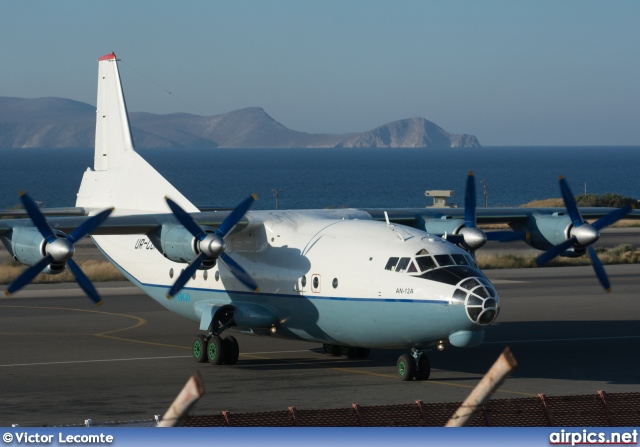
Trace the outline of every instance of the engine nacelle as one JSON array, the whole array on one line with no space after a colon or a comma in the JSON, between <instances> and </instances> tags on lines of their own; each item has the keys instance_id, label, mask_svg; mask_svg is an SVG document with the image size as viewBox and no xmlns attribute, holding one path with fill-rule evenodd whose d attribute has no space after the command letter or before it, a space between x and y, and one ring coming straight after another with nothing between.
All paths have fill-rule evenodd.
<instances>
[{"instance_id":1,"label":"engine nacelle","mask_svg":"<svg viewBox=\"0 0 640 447\"><path fill-rule=\"evenodd\" d=\"M195 259L200 253L197 241L191 233L180 224L165 224L149 236L154 245L166 258L179 263L189 263ZM202 264L201 269L209 269L216 265L215 260L207 259ZM204 227L202 228L206 233L214 232L214 229Z\"/></svg>"},{"instance_id":2,"label":"engine nacelle","mask_svg":"<svg viewBox=\"0 0 640 447\"><path fill-rule=\"evenodd\" d=\"M37 228L31 227L14 227L9 236L3 236L2 241L14 260L28 266L32 266L42 259L47 254L45 250L46 242ZM65 268L65 263L54 263L47 266L41 273L55 275L63 272ZM56 237L64 237L63 233L57 230L53 230Z\"/></svg>"},{"instance_id":3,"label":"engine nacelle","mask_svg":"<svg viewBox=\"0 0 640 447\"><path fill-rule=\"evenodd\" d=\"M31 266L35 264L46 255L45 250L46 242L40 232L35 227L14 227L9 236L2 237L6 241L5 246L13 258L15 260L25 265Z\"/></svg>"},{"instance_id":4,"label":"engine nacelle","mask_svg":"<svg viewBox=\"0 0 640 447\"><path fill-rule=\"evenodd\" d=\"M552 247L561 243L570 237L570 231L573 225L569 216L554 214L552 215L537 215L532 216L525 222L521 225L517 226L515 229L530 233L529 245L537 249L546 251ZM571 256L570 252L566 254L562 254L566 256Z\"/></svg>"},{"instance_id":5,"label":"engine nacelle","mask_svg":"<svg viewBox=\"0 0 640 447\"><path fill-rule=\"evenodd\" d=\"M463 219L454 219L446 216L439 219L432 219L424 218L424 230L428 233L438 235L443 235L446 233L450 235L454 234L458 234L460 230L464 227L464 223L465 223Z\"/></svg>"}]
</instances>

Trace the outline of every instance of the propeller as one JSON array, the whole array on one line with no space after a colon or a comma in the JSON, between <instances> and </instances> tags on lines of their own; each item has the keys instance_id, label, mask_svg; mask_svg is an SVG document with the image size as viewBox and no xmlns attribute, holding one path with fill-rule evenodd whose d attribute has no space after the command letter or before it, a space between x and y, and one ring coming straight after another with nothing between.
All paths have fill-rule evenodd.
<instances>
[{"instance_id":1,"label":"propeller","mask_svg":"<svg viewBox=\"0 0 640 447\"><path fill-rule=\"evenodd\" d=\"M488 240L504 242L519 240L524 240L528 237L524 232L507 230L494 231L487 233L477 227L476 208L476 199L475 176L473 171L470 171L467 177L465 192L464 215L464 227L459 230L458 234L454 235L447 235L446 239L451 242L461 245L475 257L475 251L483 246Z\"/></svg>"},{"instance_id":2,"label":"propeller","mask_svg":"<svg viewBox=\"0 0 640 447\"><path fill-rule=\"evenodd\" d=\"M44 248L45 256L25 271L8 286L5 293L8 297L28 284L51 263L60 264L65 263L80 286L92 301L98 305L102 305L102 300L91 282L72 258L75 251L74 244L92 232L103 223L113 210L112 208L103 211L86 220L69 234L64 237L59 237L55 235L38 206L23 190L19 196L31 220L45 240L46 244Z\"/></svg>"},{"instance_id":3,"label":"propeller","mask_svg":"<svg viewBox=\"0 0 640 447\"><path fill-rule=\"evenodd\" d=\"M259 293L259 288L250 275L225 252L226 246L224 239L244 216L249 209L258 198L254 193L238 205L224 220L214 233L207 233L195 222L191 216L169 197L164 197L174 215L183 226L196 238L200 254L184 269L167 294L167 298L170 299L183 288L191 277L206 259L220 259L239 281L255 293Z\"/></svg>"},{"instance_id":4,"label":"propeller","mask_svg":"<svg viewBox=\"0 0 640 447\"><path fill-rule=\"evenodd\" d=\"M561 192L565 206L573 225L569 233L569 238L540 255L535 261L537 266L542 266L572 247L579 248L586 248L592 263L593 268L600 283L607 292L611 292L610 283L607 274L592 245L599 239L600 235L599 231L624 217L631 211L631 207L627 205L623 208L617 209L602 217L592 224L585 221L581 215L574 197L565 178L560 175L559 180Z\"/></svg>"}]
</instances>

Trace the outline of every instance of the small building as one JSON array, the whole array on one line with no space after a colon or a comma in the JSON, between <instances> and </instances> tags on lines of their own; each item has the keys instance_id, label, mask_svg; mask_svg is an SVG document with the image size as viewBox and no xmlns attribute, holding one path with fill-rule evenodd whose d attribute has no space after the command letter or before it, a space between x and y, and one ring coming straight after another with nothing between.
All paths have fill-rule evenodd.
<instances>
[{"instance_id":1,"label":"small building","mask_svg":"<svg viewBox=\"0 0 640 447\"><path fill-rule=\"evenodd\" d=\"M454 207L454 205L447 203L447 198L455 196L455 190L425 190L425 196L429 197L433 197L433 205L426 207L441 208Z\"/></svg>"}]
</instances>

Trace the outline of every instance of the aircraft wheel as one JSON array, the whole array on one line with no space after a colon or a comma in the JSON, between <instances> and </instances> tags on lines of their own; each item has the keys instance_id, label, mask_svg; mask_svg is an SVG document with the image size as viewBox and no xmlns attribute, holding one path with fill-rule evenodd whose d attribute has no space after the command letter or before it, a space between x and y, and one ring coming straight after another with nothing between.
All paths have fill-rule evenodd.
<instances>
[{"instance_id":1,"label":"aircraft wheel","mask_svg":"<svg viewBox=\"0 0 640 447\"><path fill-rule=\"evenodd\" d=\"M198 334L193 342L192 351L193 356L196 362L203 363L207 361L207 343L204 335Z\"/></svg>"},{"instance_id":2,"label":"aircraft wheel","mask_svg":"<svg viewBox=\"0 0 640 447\"><path fill-rule=\"evenodd\" d=\"M400 379L404 381L410 381L414 378L415 372L415 361L413 357L409 354L403 354L398 358L397 365L397 373Z\"/></svg>"},{"instance_id":3,"label":"aircraft wheel","mask_svg":"<svg viewBox=\"0 0 640 447\"><path fill-rule=\"evenodd\" d=\"M370 353L370 349L368 348L356 348L356 358L361 359L367 359Z\"/></svg>"},{"instance_id":4,"label":"aircraft wheel","mask_svg":"<svg viewBox=\"0 0 640 447\"><path fill-rule=\"evenodd\" d=\"M326 343L324 343L323 346L323 353L326 354L330 354L331 350L331 345Z\"/></svg>"},{"instance_id":5,"label":"aircraft wheel","mask_svg":"<svg viewBox=\"0 0 640 447\"><path fill-rule=\"evenodd\" d=\"M209 340L207 344L207 358L210 364L219 365L223 363L224 359L224 345L222 339L218 336L212 336Z\"/></svg>"},{"instance_id":6,"label":"aircraft wheel","mask_svg":"<svg viewBox=\"0 0 640 447\"><path fill-rule=\"evenodd\" d=\"M429 359L426 354L422 354L418 362L418 369L415 373L416 380L426 380L430 377L431 368Z\"/></svg>"},{"instance_id":7,"label":"aircraft wheel","mask_svg":"<svg viewBox=\"0 0 640 447\"><path fill-rule=\"evenodd\" d=\"M341 354L341 349L339 345L329 345L329 349L328 353L333 356L340 356Z\"/></svg>"},{"instance_id":8,"label":"aircraft wheel","mask_svg":"<svg viewBox=\"0 0 640 447\"><path fill-rule=\"evenodd\" d=\"M340 354L350 359L353 359L357 358L357 348L356 348L349 346L341 346L340 349Z\"/></svg>"},{"instance_id":9,"label":"aircraft wheel","mask_svg":"<svg viewBox=\"0 0 640 447\"><path fill-rule=\"evenodd\" d=\"M237 341L235 337L229 336L223 340L224 353L225 357L224 363L228 365L232 365L237 363L239 356L239 346Z\"/></svg>"}]
</instances>

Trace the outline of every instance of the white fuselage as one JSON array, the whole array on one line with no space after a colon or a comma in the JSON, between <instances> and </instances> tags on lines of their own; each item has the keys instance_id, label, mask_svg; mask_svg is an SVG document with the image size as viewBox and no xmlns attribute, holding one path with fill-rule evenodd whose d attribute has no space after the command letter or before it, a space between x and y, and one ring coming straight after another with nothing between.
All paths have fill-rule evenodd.
<instances>
[{"instance_id":1,"label":"white fuselage","mask_svg":"<svg viewBox=\"0 0 640 447\"><path fill-rule=\"evenodd\" d=\"M424 346L447 338L454 332L479 330L497 316L498 299L495 292L467 254L456 246L417 229L370 220L369 214L355 210L313 210L309 211L255 211L247 214L248 227L227 238L227 252L258 282L261 292L253 295L220 263L208 270L199 270L182 291L171 300L166 299L166 292L185 265L168 260L153 245L146 235L94 236L95 241L104 252L134 283L167 308L189 319L201 321L207 303L222 305L243 302L255 303L269 308L278 318L278 336L355 346L382 347L405 347ZM465 299L454 299L455 292L466 277L480 277L485 284L474 286L494 296L495 315L480 324L471 320ZM439 264L453 264L451 255L466 262L467 273L459 278L440 280L438 275L429 280L426 275L461 268L453 266L434 266L428 274L417 264L418 253L423 263L425 258L440 258ZM400 260L397 268L387 266L392 258Z\"/></svg>"}]
</instances>

